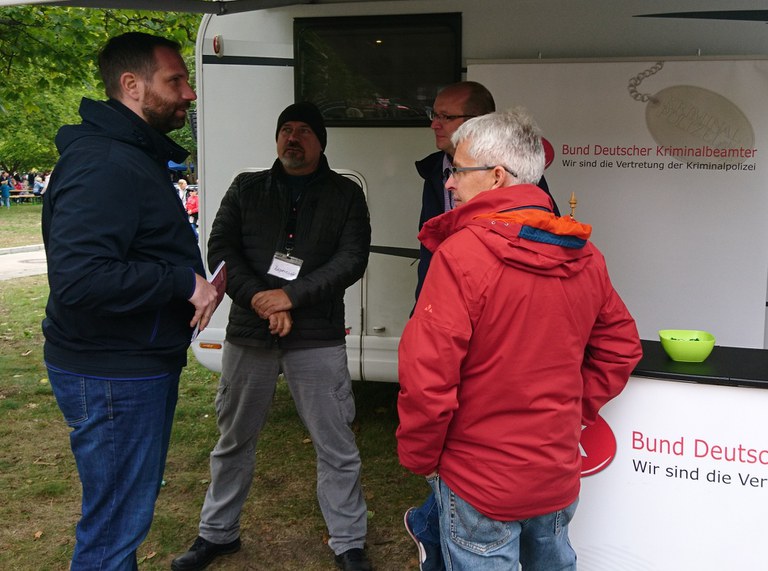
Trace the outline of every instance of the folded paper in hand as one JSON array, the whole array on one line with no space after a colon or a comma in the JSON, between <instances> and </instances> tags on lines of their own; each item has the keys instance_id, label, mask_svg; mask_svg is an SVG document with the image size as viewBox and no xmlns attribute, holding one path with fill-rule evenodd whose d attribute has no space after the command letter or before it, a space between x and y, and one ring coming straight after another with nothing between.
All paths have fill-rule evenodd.
<instances>
[{"instance_id":1,"label":"folded paper in hand","mask_svg":"<svg viewBox=\"0 0 768 571\"><path fill-rule=\"evenodd\" d=\"M216 307L217 309L224 297L226 290L227 278L226 263L223 259L218 265L208 281L216 288L217 294ZM196 325L191 338L192 342L199 335L199 327Z\"/></svg>"}]
</instances>

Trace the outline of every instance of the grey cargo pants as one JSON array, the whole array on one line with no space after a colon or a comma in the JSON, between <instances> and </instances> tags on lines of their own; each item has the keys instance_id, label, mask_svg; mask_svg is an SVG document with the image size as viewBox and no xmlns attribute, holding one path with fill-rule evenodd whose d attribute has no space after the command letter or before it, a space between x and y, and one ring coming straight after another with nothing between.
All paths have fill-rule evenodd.
<instances>
[{"instance_id":1,"label":"grey cargo pants","mask_svg":"<svg viewBox=\"0 0 768 571\"><path fill-rule=\"evenodd\" d=\"M202 510L199 528L200 536L214 543L228 543L239 537L240 514L252 482L255 465L255 453L259 434L265 423L275 390L279 372L283 372L300 417L310 434L317 456L317 498L329 532L329 545L336 554L364 546L367 529L367 510L360 484L361 460L350 425L356 413L347 363L346 346L286 350L257 348L225 342L222 363L222 374L216 400L216 407L220 437L210 456L211 479Z\"/></svg>"}]
</instances>

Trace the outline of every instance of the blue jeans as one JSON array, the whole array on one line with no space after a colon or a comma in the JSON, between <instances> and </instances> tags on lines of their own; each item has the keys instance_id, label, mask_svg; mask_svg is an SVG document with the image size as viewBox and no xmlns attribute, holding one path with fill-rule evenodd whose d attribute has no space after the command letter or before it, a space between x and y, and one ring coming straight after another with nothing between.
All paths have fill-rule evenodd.
<instances>
[{"instance_id":1,"label":"blue jeans","mask_svg":"<svg viewBox=\"0 0 768 571\"><path fill-rule=\"evenodd\" d=\"M434 493L430 494L422 505L416 508L411 512L412 532L422 543L440 545L439 512Z\"/></svg>"},{"instance_id":2,"label":"blue jeans","mask_svg":"<svg viewBox=\"0 0 768 571\"><path fill-rule=\"evenodd\" d=\"M478 570L499 571L516 570L521 563L523 571L576 571L576 555L570 544L567 531L568 525L576 511L578 500L562 510L519 521L497 521L483 515L454 493L439 476L430 480L440 512L441 539L444 563L448 571L474 571Z\"/></svg>"},{"instance_id":3,"label":"blue jeans","mask_svg":"<svg viewBox=\"0 0 768 571\"><path fill-rule=\"evenodd\" d=\"M82 485L82 516L76 527L76 541L70 571L133 571L137 570L136 549L149 532L154 510L154 505L160 489L177 398L180 371L153 378L113 380L89 377L61 371L48 366L48 374L55 397L67 423L71 427L70 442Z\"/></svg>"}]
</instances>

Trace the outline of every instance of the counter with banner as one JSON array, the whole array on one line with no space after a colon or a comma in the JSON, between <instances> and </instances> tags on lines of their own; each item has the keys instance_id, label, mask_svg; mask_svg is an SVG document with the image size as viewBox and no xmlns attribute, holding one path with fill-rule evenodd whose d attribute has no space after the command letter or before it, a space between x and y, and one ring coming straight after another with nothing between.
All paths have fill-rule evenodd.
<instances>
[{"instance_id":1,"label":"counter with banner","mask_svg":"<svg viewBox=\"0 0 768 571\"><path fill-rule=\"evenodd\" d=\"M581 442L585 468L579 506L569 533L578 555L580 571L653 571L765 569L763 515L761 507L768 498L768 435L764 422L768 401L768 389L768 350L719 348L702 364L674 363L667 358L658 342L643 342L645 355L623 393L601 410L602 421L594 438L586 429Z\"/></svg>"}]
</instances>

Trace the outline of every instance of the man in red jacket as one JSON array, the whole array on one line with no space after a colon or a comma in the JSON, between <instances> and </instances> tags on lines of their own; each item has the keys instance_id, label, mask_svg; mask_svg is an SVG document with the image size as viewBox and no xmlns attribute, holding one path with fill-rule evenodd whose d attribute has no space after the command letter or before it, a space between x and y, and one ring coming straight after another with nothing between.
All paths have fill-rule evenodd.
<instances>
[{"instance_id":1,"label":"man in red jacket","mask_svg":"<svg viewBox=\"0 0 768 571\"><path fill-rule=\"evenodd\" d=\"M610 281L603 256L589 240L591 228L568 217L555 216L551 198L535 185L544 170L544 152L536 124L522 109L471 118L452 135L456 150L447 189L453 193L457 208L427 222L418 237L434 254L419 300L403 334L399 350L400 377L398 451L401 463L413 472L427 477L439 501L442 552L448 569L516 569L519 562L527 570L576 570L576 556L568 541L567 528L578 503L581 461L578 443L583 425L593 424L601 406L621 392L642 353L635 323Z\"/></svg>"}]
</instances>

